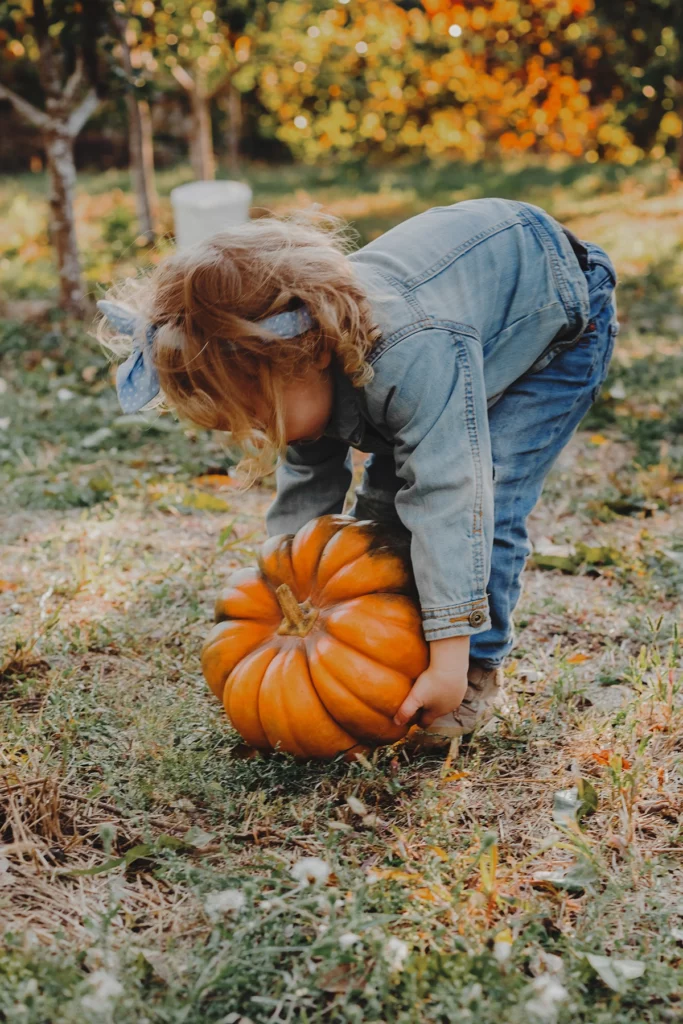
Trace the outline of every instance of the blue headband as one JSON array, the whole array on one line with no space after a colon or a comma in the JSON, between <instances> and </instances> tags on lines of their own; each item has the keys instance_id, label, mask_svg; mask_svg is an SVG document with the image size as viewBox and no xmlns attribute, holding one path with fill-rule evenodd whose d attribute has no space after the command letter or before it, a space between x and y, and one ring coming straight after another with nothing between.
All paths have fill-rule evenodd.
<instances>
[{"instance_id":1,"label":"blue headband","mask_svg":"<svg viewBox=\"0 0 683 1024\"><path fill-rule=\"evenodd\" d=\"M153 362L152 348L157 329L156 325L147 324L126 308L110 301L100 300L96 305L108 322L121 334L134 338L133 350L128 358L116 368L116 390L122 410L127 414L138 412L158 396L160 389L159 377ZM263 327L283 338L293 338L303 333L313 325L313 320L305 304L294 311L286 311L258 321L259 326Z\"/></svg>"}]
</instances>

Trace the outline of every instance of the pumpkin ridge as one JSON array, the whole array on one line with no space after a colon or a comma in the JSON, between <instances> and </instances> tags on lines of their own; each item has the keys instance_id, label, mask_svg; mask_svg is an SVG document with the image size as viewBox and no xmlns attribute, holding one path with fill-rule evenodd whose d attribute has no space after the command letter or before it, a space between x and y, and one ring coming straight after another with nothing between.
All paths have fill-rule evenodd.
<instances>
[{"instance_id":1,"label":"pumpkin ridge","mask_svg":"<svg viewBox=\"0 0 683 1024\"><path fill-rule=\"evenodd\" d=\"M342 644L346 647L364 657L376 661L384 667L401 673L407 675L407 673L403 673L401 669L397 669L382 658L380 656L368 653L367 651L345 639L342 639L331 631L327 631L329 636L337 642ZM397 636L396 642L399 642L404 638Z\"/></svg>"},{"instance_id":2,"label":"pumpkin ridge","mask_svg":"<svg viewBox=\"0 0 683 1024\"><path fill-rule=\"evenodd\" d=\"M327 712L338 727L348 734L355 736L358 743L370 743L372 747L377 744L379 736L384 743L393 743L406 733L407 728L395 726L392 719L366 702L363 698L348 688L344 681L339 679L334 672L320 658L316 669L329 677L331 688L335 691L346 691L358 707L354 710L374 721L374 726L369 728L361 723L356 721L345 724L331 711L316 683L314 671L309 661L310 676L318 698Z\"/></svg>"},{"instance_id":3,"label":"pumpkin ridge","mask_svg":"<svg viewBox=\"0 0 683 1024\"><path fill-rule=\"evenodd\" d=\"M329 537L321 549L318 551L315 563L310 571L310 580L308 586L308 596L309 600L313 601L317 599L319 589L317 585L317 571L323 559L323 556L328 549L328 545L332 544L335 539L341 530L354 521L350 516L333 516L330 518L339 519L347 519L345 523L340 522L331 537ZM294 542L292 542L292 552L294 549ZM294 564L294 558L292 555L292 564Z\"/></svg>"},{"instance_id":4,"label":"pumpkin ridge","mask_svg":"<svg viewBox=\"0 0 683 1024\"><path fill-rule=\"evenodd\" d=\"M366 594L339 602L321 612L322 626L328 636L386 668L395 670L415 679L427 666L428 659L426 643L421 633L421 622L409 597L403 594L382 592ZM365 623L373 623L372 630L365 629Z\"/></svg>"},{"instance_id":5,"label":"pumpkin ridge","mask_svg":"<svg viewBox=\"0 0 683 1024\"><path fill-rule=\"evenodd\" d=\"M328 709L323 698L318 692L310 667L309 654L309 639L306 637L307 658L307 662L313 686L321 702L328 712L330 716L342 729L346 728L336 719L332 711ZM354 698L366 709L370 712L381 715L383 713L374 708L362 697L353 692ZM334 641L350 649L355 651L356 649L334 637ZM344 687L344 683L339 680L331 671L330 673L333 677L339 686ZM310 642L312 649L315 644L315 640L312 636ZM362 655L364 652L356 652Z\"/></svg>"},{"instance_id":6,"label":"pumpkin ridge","mask_svg":"<svg viewBox=\"0 0 683 1024\"><path fill-rule=\"evenodd\" d=\"M226 681L223 699L224 708L229 719L235 728L257 749L272 748L258 713L258 697L263 677L269 665L279 652L268 644L262 644L260 648L250 654L234 668ZM245 700L245 691L249 682L248 676L253 669L254 663L261 660L264 653L273 655L252 685L256 694L254 715L256 728L262 735L257 735L246 725L243 710L249 711L249 702ZM236 706L232 707L233 699Z\"/></svg>"},{"instance_id":7,"label":"pumpkin ridge","mask_svg":"<svg viewBox=\"0 0 683 1024\"><path fill-rule=\"evenodd\" d=\"M310 689L312 697L318 704L321 712L329 719L332 724L349 742L348 747L340 748L339 752L343 753L357 745L357 741L334 717L329 711L318 693L313 680L307 653L305 646L302 652L302 660L306 676L306 687ZM305 723L295 721L296 717L296 708L288 706L291 713L288 718L288 722L291 733L300 747L309 755L311 751L310 734L309 726L305 726L305 734L301 736L300 729ZM322 722L319 730L322 730ZM288 698L285 697L285 704Z\"/></svg>"},{"instance_id":8,"label":"pumpkin ridge","mask_svg":"<svg viewBox=\"0 0 683 1024\"><path fill-rule=\"evenodd\" d=\"M348 525L353 534L347 534L345 540L349 543L356 545L360 542L363 548L357 548L357 554L352 558L346 557L337 568L334 573L322 583L319 577L324 557L329 554L329 549L331 545L337 546L340 530L332 536L324 547L319 558L315 576L312 581L316 601L339 572L346 569L360 557L367 553L372 539L364 525L360 525L363 521L354 520Z\"/></svg>"},{"instance_id":9,"label":"pumpkin ridge","mask_svg":"<svg viewBox=\"0 0 683 1024\"><path fill-rule=\"evenodd\" d=\"M333 645L350 652L356 660L378 665L389 675L403 678L410 688L412 681L407 674L391 667L381 664L363 652L359 651L328 633L319 635L319 639L330 641ZM333 672L335 679L339 680L345 688L349 690L355 698L376 713L386 717L386 713L380 708L371 704L345 681ZM368 688L370 693L375 692L376 685ZM319 658L323 663L323 657L318 653Z\"/></svg>"},{"instance_id":10,"label":"pumpkin ridge","mask_svg":"<svg viewBox=\"0 0 683 1024\"><path fill-rule=\"evenodd\" d=\"M377 579L366 581L367 589L349 594L333 599L336 604L359 597L366 596L379 592L386 593L405 594L410 584L403 561L400 556L391 552L387 552L388 557L396 559L390 570L398 569L402 574L402 579L391 582L385 580L379 586ZM340 584L340 577L353 579L354 574L361 576L362 565L364 561L378 557L381 552L377 551L375 555L366 550L339 568L327 581L316 597L320 607L327 609L331 594ZM379 574L386 568L386 564L379 560Z\"/></svg>"},{"instance_id":11,"label":"pumpkin ridge","mask_svg":"<svg viewBox=\"0 0 683 1024\"><path fill-rule=\"evenodd\" d=\"M285 729L279 731L283 734L277 737L271 728L269 730L264 720L263 705L277 695L277 691L283 687L282 675L287 654L286 649L280 649L266 669L262 678L258 694L258 718L273 750L288 751L296 756L303 756L304 752L299 745L291 728L285 702L281 699L277 701L277 709L280 719L284 721ZM270 693L271 687L275 693Z\"/></svg>"}]
</instances>

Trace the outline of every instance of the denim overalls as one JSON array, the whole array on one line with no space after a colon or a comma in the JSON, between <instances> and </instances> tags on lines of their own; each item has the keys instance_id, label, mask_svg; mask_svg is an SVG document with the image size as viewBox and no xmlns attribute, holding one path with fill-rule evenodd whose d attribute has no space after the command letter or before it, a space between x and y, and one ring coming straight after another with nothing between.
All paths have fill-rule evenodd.
<instances>
[{"instance_id":1,"label":"denim overalls","mask_svg":"<svg viewBox=\"0 0 683 1024\"><path fill-rule=\"evenodd\" d=\"M512 614L520 593L520 576L530 550L525 521L538 499L548 471L596 397L606 375L618 327L614 297L616 275L609 257L596 245L580 242L539 207L509 200L486 199L433 208L402 223L348 257L368 295L382 333L369 357L375 378L357 390L334 363L334 412L321 440L290 445L276 473L278 494L266 517L270 534L295 531L313 517L342 510L352 475L349 447L370 453L351 515L397 521L410 532L411 556L427 640L470 634L472 659L487 668L498 666L513 644Z\"/></svg>"}]
</instances>

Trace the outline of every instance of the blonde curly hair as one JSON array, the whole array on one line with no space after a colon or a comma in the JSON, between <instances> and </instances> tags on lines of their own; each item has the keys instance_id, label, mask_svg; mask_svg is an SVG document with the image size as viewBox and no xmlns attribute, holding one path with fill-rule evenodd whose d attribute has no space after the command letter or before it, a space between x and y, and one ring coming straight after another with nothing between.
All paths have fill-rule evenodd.
<instances>
[{"instance_id":1,"label":"blonde curly hair","mask_svg":"<svg viewBox=\"0 0 683 1024\"><path fill-rule=\"evenodd\" d=\"M286 447L282 393L286 383L299 377L326 352L334 353L343 372L360 388L373 377L366 357L382 332L375 322L370 302L345 254L353 249L352 230L339 218L312 209L281 216L267 215L227 230L163 259L148 276L123 282L107 295L157 327L151 354L160 379L161 395L157 403L176 409L180 417L205 428L228 431L235 443L258 454L249 460L250 476L268 472L274 456ZM260 319L306 304L315 326L296 338L284 339L258 324ZM102 316L96 333L102 344L117 356L129 355L133 339L117 333ZM268 423L257 420L254 397L271 410Z\"/></svg>"}]
</instances>

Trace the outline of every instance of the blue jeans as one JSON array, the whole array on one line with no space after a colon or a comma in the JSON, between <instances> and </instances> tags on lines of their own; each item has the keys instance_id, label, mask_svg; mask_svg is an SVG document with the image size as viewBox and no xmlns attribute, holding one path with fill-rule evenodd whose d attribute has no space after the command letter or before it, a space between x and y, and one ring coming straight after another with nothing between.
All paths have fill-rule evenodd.
<instances>
[{"instance_id":1,"label":"blue jeans","mask_svg":"<svg viewBox=\"0 0 683 1024\"><path fill-rule=\"evenodd\" d=\"M531 548L527 532L527 518L540 497L544 481L553 464L596 399L607 374L618 328L614 291L616 280L611 261L598 246L585 242L588 252L588 266L585 272L589 287L590 319L588 329L578 343L557 353L546 366L519 378L489 411L494 479L494 538L491 567L487 590L492 624L490 629L471 637L471 659L485 668L498 667L514 644L513 613L521 593L521 575Z\"/></svg>"}]
</instances>

